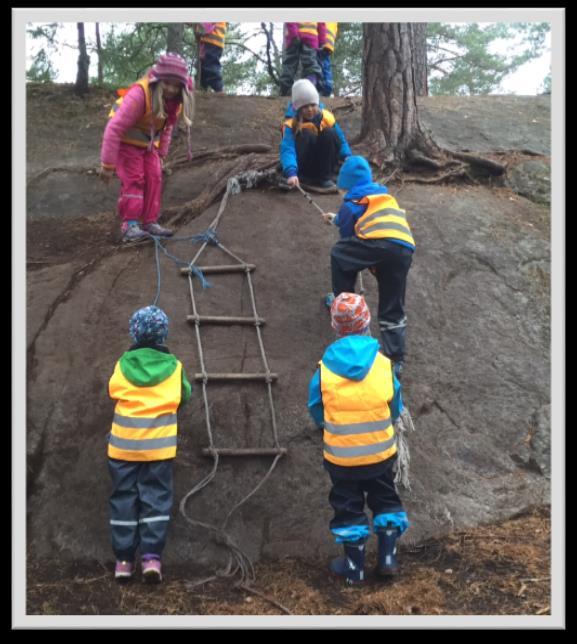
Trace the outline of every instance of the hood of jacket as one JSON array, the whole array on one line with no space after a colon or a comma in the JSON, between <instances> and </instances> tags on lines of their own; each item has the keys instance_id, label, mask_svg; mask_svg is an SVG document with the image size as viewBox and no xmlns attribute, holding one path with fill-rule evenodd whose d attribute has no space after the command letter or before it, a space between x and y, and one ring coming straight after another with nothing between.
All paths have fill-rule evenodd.
<instances>
[{"instance_id":1,"label":"hood of jacket","mask_svg":"<svg viewBox=\"0 0 577 644\"><path fill-rule=\"evenodd\" d=\"M384 186L373 182L372 173L369 163L364 157L358 155L354 155L347 158L341 168L338 176L337 183L337 188L348 191L344 199L357 199L370 194L384 194L388 193L388 189Z\"/></svg>"},{"instance_id":2,"label":"hood of jacket","mask_svg":"<svg viewBox=\"0 0 577 644\"><path fill-rule=\"evenodd\" d=\"M122 372L126 379L136 386L153 386L162 382L172 375L177 367L177 360L174 355L160 350L146 347L130 350L124 353L120 359L120 367Z\"/></svg>"},{"instance_id":3,"label":"hood of jacket","mask_svg":"<svg viewBox=\"0 0 577 644\"><path fill-rule=\"evenodd\" d=\"M323 356L322 361L328 368L339 376L354 380L363 380L372 366L379 349L379 345L378 341L370 336L351 335L339 339L327 347Z\"/></svg>"}]
</instances>

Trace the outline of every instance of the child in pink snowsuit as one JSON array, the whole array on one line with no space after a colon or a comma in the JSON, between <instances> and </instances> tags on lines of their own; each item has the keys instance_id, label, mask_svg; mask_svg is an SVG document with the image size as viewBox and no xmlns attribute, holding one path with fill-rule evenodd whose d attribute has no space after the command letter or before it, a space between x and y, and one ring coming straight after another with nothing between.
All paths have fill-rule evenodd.
<instances>
[{"instance_id":1,"label":"child in pink snowsuit","mask_svg":"<svg viewBox=\"0 0 577 644\"><path fill-rule=\"evenodd\" d=\"M176 54L169 53L162 56L143 78L139 79L114 105L109 115L109 120L104 133L101 151L101 179L108 183L115 171L121 182L121 188L118 206L123 241L134 241L151 235L169 237L174 232L157 224L160 212L162 177L162 163L168 152L174 127L181 112L188 130L188 149L190 157L190 130L194 109L193 92L194 88L185 60Z\"/></svg>"}]
</instances>

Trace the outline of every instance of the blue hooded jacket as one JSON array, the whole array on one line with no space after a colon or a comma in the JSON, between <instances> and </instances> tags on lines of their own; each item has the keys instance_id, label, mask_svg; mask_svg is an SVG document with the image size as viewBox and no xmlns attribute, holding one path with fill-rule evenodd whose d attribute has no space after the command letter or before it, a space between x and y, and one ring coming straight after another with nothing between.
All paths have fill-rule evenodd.
<instances>
[{"instance_id":1,"label":"blue hooded jacket","mask_svg":"<svg viewBox=\"0 0 577 644\"><path fill-rule=\"evenodd\" d=\"M335 341L325 350L322 361L330 370L342 377L359 381L365 378L372 366L379 350L379 342L370 336L348 335ZM322 400L320 381L320 366L315 372L309 384L309 390L308 409L318 428L324 428L324 408ZM394 394L390 406L392 420L396 421L403 409L403 405L400 384L393 372L393 386Z\"/></svg>"},{"instance_id":2,"label":"blue hooded jacket","mask_svg":"<svg viewBox=\"0 0 577 644\"><path fill-rule=\"evenodd\" d=\"M347 190L343 202L333 223L338 226L341 239L355 236L354 228L356 223L366 210L367 206L354 203L354 201L359 200L368 195L385 194L389 192L387 187L373 182L371 169L369 164L363 156L350 156L341 167L337 182L337 187L342 190ZM414 249L412 245L397 239L390 239L389 241Z\"/></svg>"},{"instance_id":3,"label":"blue hooded jacket","mask_svg":"<svg viewBox=\"0 0 577 644\"><path fill-rule=\"evenodd\" d=\"M298 163L296 150L294 133L292 128L287 127L284 131L283 138L280 145L280 160L282 167L284 176L288 178L294 176L298 176ZM352 154L351 150L342 130L336 121L333 128L337 134L340 142L339 158L344 160ZM289 101L285 114L285 119L293 118L296 114L292 102ZM319 114L312 119L318 127L322 118L322 113ZM319 103L319 109L324 109L323 103Z\"/></svg>"}]
</instances>

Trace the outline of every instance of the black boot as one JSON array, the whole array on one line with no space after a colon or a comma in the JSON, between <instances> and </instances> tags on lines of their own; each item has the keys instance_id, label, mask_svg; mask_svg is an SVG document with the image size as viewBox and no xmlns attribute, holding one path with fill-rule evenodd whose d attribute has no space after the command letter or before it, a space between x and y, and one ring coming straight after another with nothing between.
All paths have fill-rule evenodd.
<instances>
[{"instance_id":1,"label":"black boot","mask_svg":"<svg viewBox=\"0 0 577 644\"><path fill-rule=\"evenodd\" d=\"M344 578L346 585L353 585L364 581L365 540L353 542L347 542L343 544L344 548L344 556L333 559L330 565L330 570L335 574Z\"/></svg>"},{"instance_id":2,"label":"black boot","mask_svg":"<svg viewBox=\"0 0 577 644\"><path fill-rule=\"evenodd\" d=\"M387 527L377 530L378 544L378 563L377 574L381 577L392 577L397 576L399 571L396 557L397 553L396 542L399 536L399 529L393 526L390 522Z\"/></svg>"}]
</instances>

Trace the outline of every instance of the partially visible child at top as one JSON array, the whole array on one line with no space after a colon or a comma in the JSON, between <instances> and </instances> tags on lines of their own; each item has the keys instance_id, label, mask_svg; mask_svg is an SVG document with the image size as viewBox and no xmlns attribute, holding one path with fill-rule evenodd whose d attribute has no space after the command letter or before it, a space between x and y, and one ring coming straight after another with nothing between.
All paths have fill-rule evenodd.
<instances>
[{"instance_id":1,"label":"partially visible child at top","mask_svg":"<svg viewBox=\"0 0 577 644\"><path fill-rule=\"evenodd\" d=\"M300 65L302 69L302 76L310 81L315 87L322 78L322 72L317 53L319 45L318 23L312 22L288 22L283 24L283 37L282 68L280 76L280 96L289 96Z\"/></svg>"},{"instance_id":2,"label":"partially visible child at top","mask_svg":"<svg viewBox=\"0 0 577 644\"><path fill-rule=\"evenodd\" d=\"M343 161L351 155L351 150L343 132L332 113L320 104L319 93L313 84L307 79L301 79L293 83L291 101L287 108L283 129L283 136L280 146L280 161L284 177L291 188L300 185L318 192L336 192L336 185L333 179L339 161Z\"/></svg>"},{"instance_id":3,"label":"partially visible child at top","mask_svg":"<svg viewBox=\"0 0 577 644\"><path fill-rule=\"evenodd\" d=\"M159 225L157 221L160 213L162 177L162 164L168 153L175 124L181 114L188 129L188 152L190 157L190 127L194 116L193 82L188 73L186 61L176 54L169 53L161 56L155 65L140 79L113 105L104 134L101 151L101 179L107 183L115 172L122 183L118 203L123 241L134 241L151 235L167 237L173 235L172 231Z\"/></svg>"}]
</instances>

